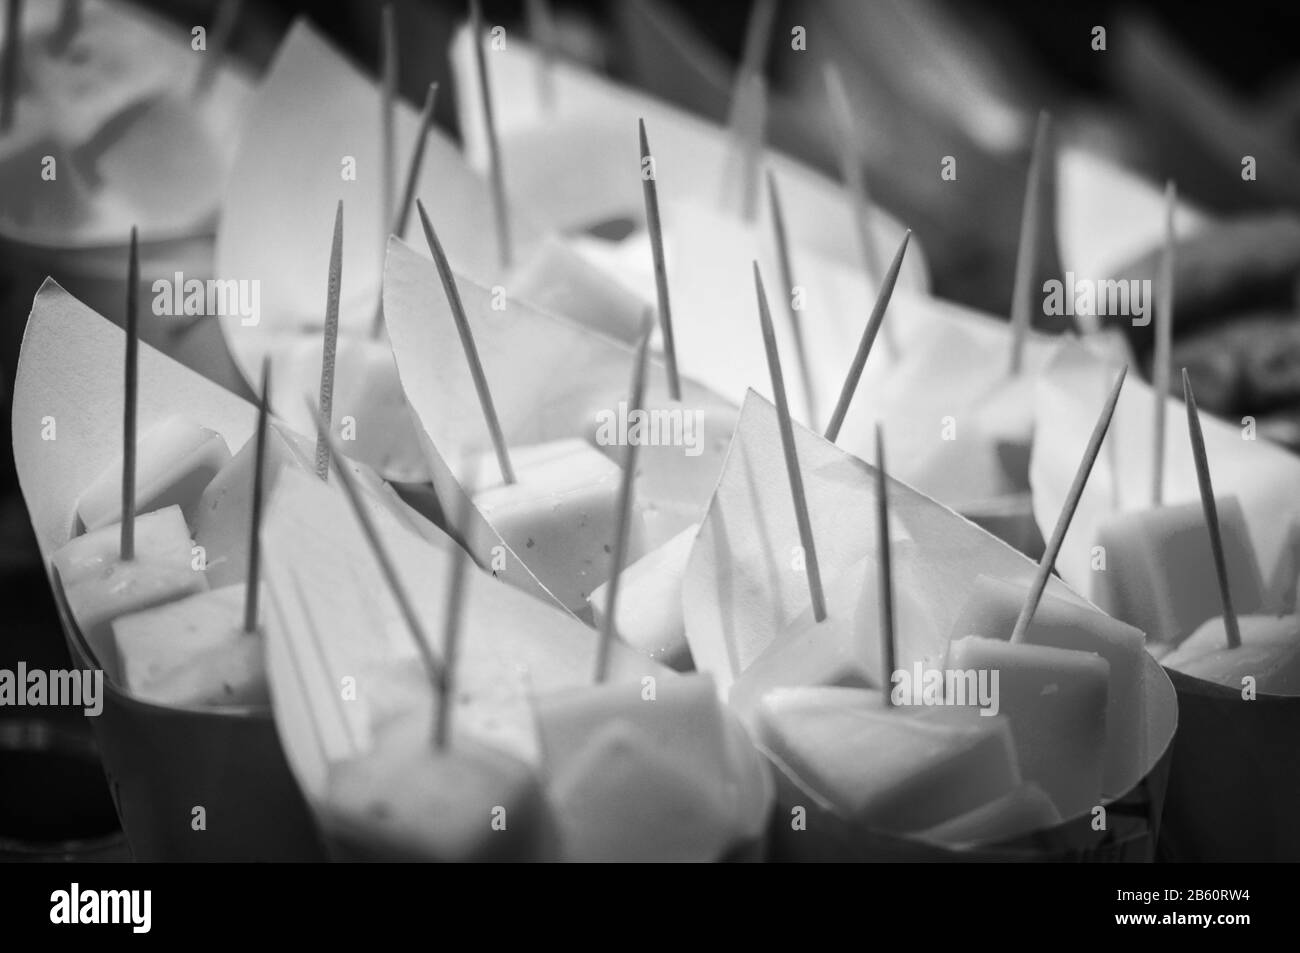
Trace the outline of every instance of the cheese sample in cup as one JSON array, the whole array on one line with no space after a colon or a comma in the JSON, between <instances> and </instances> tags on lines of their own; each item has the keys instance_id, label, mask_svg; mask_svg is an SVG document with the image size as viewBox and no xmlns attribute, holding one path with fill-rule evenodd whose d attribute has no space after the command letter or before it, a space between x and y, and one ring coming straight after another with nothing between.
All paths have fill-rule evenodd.
<instances>
[{"instance_id":1,"label":"cheese sample in cup","mask_svg":"<svg viewBox=\"0 0 1300 953\"><path fill-rule=\"evenodd\" d=\"M1037 784L1026 782L1005 795L961 815L918 833L917 837L945 845L964 845L995 844L1037 831L1048 829L1060 823L1062 819L1050 798Z\"/></svg>"},{"instance_id":2,"label":"cheese sample in cup","mask_svg":"<svg viewBox=\"0 0 1300 953\"><path fill-rule=\"evenodd\" d=\"M252 493L256 458L256 438L255 434L215 476L202 493L192 519L196 544L203 546L209 583L214 589L241 584L247 580L251 522ZM266 432L263 493L269 500L285 467L314 473L314 461L272 422Z\"/></svg>"},{"instance_id":3,"label":"cheese sample in cup","mask_svg":"<svg viewBox=\"0 0 1300 953\"><path fill-rule=\"evenodd\" d=\"M566 861L718 861L741 838L746 820L738 809L744 797L738 778L732 776L727 730L714 681L704 674L615 681L557 692L536 699L535 708L551 801L559 818Z\"/></svg>"},{"instance_id":4,"label":"cheese sample in cup","mask_svg":"<svg viewBox=\"0 0 1300 953\"><path fill-rule=\"evenodd\" d=\"M220 434L180 415L171 415L150 428L137 442L136 461L136 515L178 504L188 520L192 517L200 496L213 477L232 458L226 442ZM122 462L120 454L82 494L76 503L79 522L88 532L121 521L122 485Z\"/></svg>"},{"instance_id":5,"label":"cheese sample in cup","mask_svg":"<svg viewBox=\"0 0 1300 953\"><path fill-rule=\"evenodd\" d=\"M193 544L179 506L172 506L135 518L135 557L127 562L120 559L120 524L113 524L76 538L54 553L51 561L61 581L70 612L99 664L114 681L120 681L118 658L110 624L118 617L158 606L208 589L205 572L193 568Z\"/></svg>"},{"instance_id":6,"label":"cheese sample in cup","mask_svg":"<svg viewBox=\"0 0 1300 953\"><path fill-rule=\"evenodd\" d=\"M121 686L137 698L163 705L190 706L267 706L270 701L263 658L263 641L260 633L243 631L246 586L236 585L201 592L177 601L120 617L111 623L122 675Z\"/></svg>"},{"instance_id":7,"label":"cheese sample in cup","mask_svg":"<svg viewBox=\"0 0 1300 953\"><path fill-rule=\"evenodd\" d=\"M1106 613L1143 630L1151 641L1178 643L1207 620L1223 612L1209 537L1200 501L1189 502L1135 512L1118 513L1099 526L1096 543L1105 550L1105 570L1095 572L1094 602ZM1264 582L1239 499L1232 495L1215 498L1234 608L1244 614L1262 611L1265 601Z\"/></svg>"},{"instance_id":8,"label":"cheese sample in cup","mask_svg":"<svg viewBox=\"0 0 1300 953\"><path fill-rule=\"evenodd\" d=\"M648 657L678 670L689 667L690 655L686 637L681 595L682 580L699 524L693 524L666 543L648 552L622 570L614 628L617 637ZM589 600L596 629L601 629L604 623L606 603L610 581L606 581L593 592Z\"/></svg>"},{"instance_id":9,"label":"cheese sample in cup","mask_svg":"<svg viewBox=\"0 0 1300 953\"><path fill-rule=\"evenodd\" d=\"M989 682L996 676L994 691L996 708L1010 723L1023 779L1037 783L1049 794L1061 815L1068 818L1101 802L1106 753L1109 664L1095 653L971 636L951 641L944 667L947 673L989 673Z\"/></svg>"},{"instance_id":10,"label":"cheese sample in cup","mask_svg":"<svg viewBox=\"0 0 1300 953\"><path fill-rule=\"evenodd\" d=\"M407 717L381 734L368 752L330 765L322 820L327 831L340 845L347 860L461 862L484 861L533 861L554 859L554 823L541 785L533 769L517 758L471 739L455 739L445 748L437 748L432 741L432 727L422 707L419 717Z\"/></svg>"},{"instance_id":11,"label":"cheese sample in cup","mask_svg":"<svg viewBox=\"0 0 1300 953\"><path fill-rule=\"evenodd\" d=\"M553 235L545 238L530 258L519 266L511 278L508 289L512 295L538 308L569 319L589 329L631 345L639 344L643 317L648 307L647 302L591 263L588 258L578 253L565 239Z\"/></svg>"},{"instance_id":12,"label":"cheese sample in cup","mask_svg":"<svg viewBox=\"0 0 1300 953\"><path fill-rule=\"evenodd\" d=\"M1011 792L1022 783L1009 723L1004 716L982 716L965 708L930 706L886 707L880 692L849 689L794 688L772 691L763 700L757 711L758 742L812 791L826 799L842 815L867 828L899 834L923 830L962 815Z\"/></svg>"},{"instance_id":13,"label":"cheese sample in cup","mask_svg":"<svg viewBox=\"0 0 1300 953\"><path fill-rule=\"evenodd\" d=\"M1142 631L1083 605L1045 593L1023 638L1026 644L1093 652L1105 659L1109 666L1106 755L1103 791L1119 797L1140 780L1146 760L1146 713L1144 683L1145 643ZM976 636L992 639L1009 639L1027 594L1027 585L980 576L973 593L962 608L952 631L953 638Z\"/></svg>"},{"instance_id":14,"label":"cheese sample in cup","mask_svg":"<svg viewBox=\"0 0 1300 953\"><path fill-rule=\"evenodd\" d=\"M1238 617L1241 646L1229 649L1223 617L1208 620L1178 646L1160 660L1165 667L1239 691L1245 688L1244 678L1253 678L1255 692L1292 696L1300 695L1300 623L1296 616L1243 615Z\"/></svg>"},{"instance_id":15,"label":"cheese sample in cup","mask_svg":"<svg viewBox=\"0 0 1300 953\"><path fill-rule=\"evenodd\" d=\"M474 502L485 519L536 577L570 612L586 612L590 594L608 579L616 532L620 468L582 440L570 439L510 448L510 457L516 478L514 485L502 482L494 453L481 456L475 468L480 475L490 474L490 478L475 481ZM628 560L636 560L642 552L640 519L634 511L629 529Z\"/></svg>"}]
</instances>

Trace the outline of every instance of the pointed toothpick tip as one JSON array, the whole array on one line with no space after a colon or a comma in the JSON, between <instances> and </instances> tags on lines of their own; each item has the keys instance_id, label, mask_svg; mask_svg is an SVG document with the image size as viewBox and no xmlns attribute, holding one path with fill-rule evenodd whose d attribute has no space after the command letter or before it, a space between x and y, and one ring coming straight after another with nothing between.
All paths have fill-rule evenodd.
<instances>
[{"instance_id":1,"label":"pointed toothpick tip","mask_svg":"<svg viewBox=\"0 0 1300 953\"><path fill-rule=\"evenodd\" d=\"M321 481L328 481L329 463L328 435L333 420L332 409L340 309L343 236L343 200L337 202L333 228L327 283L327 295L323 333L322 363L318 403L325 426L324 434L318 433L315 458L316 472Z\"/></svg>"},{"instance_id":2,"label":"pointed toothpick tip","mask_svg":"<svg viewBox=\"0 0 1300 953\"><path fill-rule=\"evenodd\" d=\"M813 378L801 321L794 304L795 279L781 200L776 180L769 167L766 171L766 181L780 278L783 290L784 310L795 348L795 356L802 388L807 424L814 429L817 425L818 412L815 382Z\"/></svg>"},{"instance_id":3,"label":"pointed toothpick tip","mask_svg":"<svg viewBox=\"0 0 1300 953\"><path fill-rule=\"evenodd\" d=\"M663 238L657 189L657 167L650 150L644 119L638 119L644 208L652 252L659 320L661 328L670 399L677 401L681 400L681 387L678 369Z\"/></svg>"},{"instance_id":4,"label":"pointed toothpick tip","mask_svg":"<svg viewBox=\"0 0 1300 953\"><path fill-rule=\"evenodd\" d=\"M1238 616L1233 605L1225 552L1204 439L1191 381L1187 369L1182 368L1182 379L1188 426L1205 523L1209 537L1222 606L1227 646L1231 650L1241 646Z\"/></svg>"},{"instance_id":5,"label":"pointed toothpick tip","mask_svg":"<svg viewBox=\"0 0 1300 953\"><path fill-rule=\"evenodd\" d=\"M251 507L249 553L246 581L244 627L244 633L252 634L258 631L261 552L261 530L264 502L265 460L267 431L269 419L269 398L271 378L271 364L269 354L262 361L258 415L255 435L253 484L251 490Z\"/></svg>"},{"instance_id":6,"label":"pointed toothpick tip","mask_svg":"<svg viewBox=\"0 0 1300 953\"><path fill-rule=\"evenodd\" d=\"M1041 558L1011 635L1011 642L1023 641L1049 580L1067 533L1112 420L1128 370L1128 364L1123 364L1120 369L1099 415L1072 482L1052 533Z\"/></svg>"},{"instance_id":7,"label":"pointed toothpick tip","mask_svg":"<svg viewBox=\"0 0 1300 953\"><path fill-rule=\"evenodd\" d=\"M824 435L827 440L834 443L837 439L857 389L876 338L883 324L913 231L909 228L905 232L882 283L849 370Z\"/></svg>"},{"instance_id":8,"label":"pointed toothpick tip","mask_svg":"<svg viewBox=\"0 0 1300 953\"><path fill-rule=\"evenodd\" d=\"M504 484L515 484L516 478L504 433L475 341L470 323L461 298L454 274L423 203L417 199L416 206L428 247L433 258L458 334L494 450Z\"/></svg>"},{"instance_id":9,"label":"pointed toothpick tip","mask_svg":"<svg viewBox=\"0 0 1300 953\"><path fill-rule=\"evenodd\" d=\"M877 546L880 599L882 686L886 707L894 707L891 689L892 674L897 668L896 656L897 652L892 565L892 551L889 529L888 481L882 425L877 421L875 428L877 517Z\"/></svg>"},{"instance_id":10,"label":"pointed toothpick tip","mask_svg":"<svg viewBox=\"0 0 1300 953\"><path fill-rule=\"evenodd\" d=\"M777 413L782 448L787 470L808 583L815 622L822 622L826 617L825 597L821 579L802 473L798 460L794 433L771 315L759 265L755 259L753 270L760 323Z\"/></svg>"},{"instance_id":11,"label":"pointed toothpick tip","mask_svg":"<svg viewBox=\"0 0 1300 953\"><path fill-rule=\"evenodd\" d=\"M1043 109L1038 116L1027 175L1018 240L1010 316L1012 335L1010 365L1010 375L1019 375L1023 369L1023 355L1031 323L1035 280L1040 262L1040 229L1042 198L1042 186L1050 125L1050 114Z\"/></svg>"},{"instance_id":12,"label":"pointed toothpick tip","mask_svg":"<svg viewBox=\"0 0 1300 953\"><path fill-rule=\"evenodd\" d=\"M640 442L629 439L624 458L620 481L616 529L602 623L598 642L594 681L598 684L603 683L607 677L612 646L617 634L617 607L622 574L626 566L629 536L633 510L635 481ZM645 326L635 356L627 406L628 415L644 405L648 358L650 327Z\"/></svg>"}]
</instances>

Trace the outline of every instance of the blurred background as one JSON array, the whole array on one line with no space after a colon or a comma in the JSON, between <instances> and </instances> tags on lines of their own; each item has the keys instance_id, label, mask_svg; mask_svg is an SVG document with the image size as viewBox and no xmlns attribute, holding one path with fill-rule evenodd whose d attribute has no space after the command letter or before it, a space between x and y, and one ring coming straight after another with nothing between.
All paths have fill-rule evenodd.
<instances>
[{"instance_id":1,"label":"blurred background","mask_svg":"<svg viewBox=\"0 0 1300 953\"><path fill-rule=\"evenodd\" d=\"M1230 5L1189 2L1060 2L1037 0L779 0L762 67L769 81L768 142L838 176L824 103L822 64L836 61L846 79L863 140L868 184L874 200L915 230L929 257L934 294L997 314L1008 313L1029 150L1039 110L1052 111L1054 147L1083 149L1159 187L1172 178L1182 199L1199 212L1203 226L1178 249L1174 365L1195 368L1201 405L1222 415L1255 415L1262 432L1293 448L1300 447L1300 331L1296 303L1300 264L1300 5L1293 0L1254 0ZM555 38L562 55L712 119L725 123L753 5L749 0L553 0ZM47 859L70 856L126 856L80 712L44 709L38 721L18 708L0 711L0 857ZM57 668L68 664L8 452L0 476L0 580L7 609L0 665ZM293 17L306 15L372 74L379 60L379 4L369 0L244 0L231 37L231 52L255 77L265 68ZM400 29L400 92L416 104L430 81L452 82L446 43L467 9L462 1L393 0ZM212 21L215 0L141 0L140 6L184 29ZM523 0L484 0L485 21L529 36L537 9ZM1142 247L1098 277L1155 277L1155 249ZM3 372L7 392L25 311L6 308ZM1053 229L1046 230L1039 279L1061 275L1062 257ZM455 133L454 96L441 95L435 119ZM1129 331L1140 366L1149 351L1148 328ZM0 288L4 301L30 301L34 286ZM938 173L943 156L957 157L958 177L945 182ZM807 29L807 51L791 51L791 26ZM1242 156L1256 157L1258 177L1242 179ZM1047 190L1045 215L1055 214L1055 191ZM1105 28L1105 49L1097 48L1096 26Z\"/></svg>"}]
</instances>

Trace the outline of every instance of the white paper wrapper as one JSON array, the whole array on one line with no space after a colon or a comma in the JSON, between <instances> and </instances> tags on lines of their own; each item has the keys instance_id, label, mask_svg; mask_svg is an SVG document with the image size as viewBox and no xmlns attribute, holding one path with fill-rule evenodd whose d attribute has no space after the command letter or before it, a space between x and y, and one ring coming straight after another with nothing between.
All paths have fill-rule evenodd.
<instances>
[{"instance_id":1,"label":"white paper wrapper","mask_svg":"<svg viewBox=\"0 0 1300 953\"><path fill-rule=\"evenodd\" d=\"M679 201L717 208L735 176L732 138L726 129L565 61L554 64L555 110L545 109L537 85L537 54L532 46L511 35L505 50L484 49L508 191L521 200L534 202L544 221L560 229L573 229L613 218L645 221L636 122L644 118L653 153L661 202ZM766 149L761 163L777 178L791 244L861 268L862 257L850 202L841 185L786 156ZM450 53L466 154L477 168L486 168L487 149L469 31L462 26L453 39ZM904 227L878 208L874 209L873 231L885 263L901 239ZM929 284L923 251L915 241L899 279L901 286L926 291Z\"/></svg>"},{"instance_id":2,"label":"white paper wrapper","mask_svg":"<svg viewBox=\"0 0 1300 953\"><path fill-rule=\"evenodd\" d=\"M1246 439L1243 424L1220 420L1203 411L1200 416L1216 496L1235 495L1241 503L1266 586L1269 607L1292 612L1296 572L1291 529L1300 514L1295 488L1300 485L1300 459L1265 439ZM1035 519L1046 536L1053 527L1100 408L1112 384L1117 368L1076 343L1064 346L1039 379L1035 401L1034 444L1030 471ZM1056 567L1061 577L1086 595L1097 593L1097 574L1091 570L1091 547L1096 544L1098 525L1114 513L1150 507L1154 398L1152 389L1131 373L1123 389L1105 442L1067 534ZM1200 500L1183 402L1169 398L1166 408L1164 503L1175 504Z\"/></svg>"},{"instance_id":3,"label":"white paper wrapper","mask_svg":"<svg viewBox=\"0 0 1300 953\"><path fill-rule=\"evenodd\" d=\"M800 543L780 441L775 406L753 393L743 404L739 426L714 498L691 553L683 585L683 603L688 639L698 669L712 673L724 695L734 680L811 604L806 575L792 558ZM926 631L900 631L897 668L940 667L956 617L981 575L1027 585L1036 570L1033 562L945 507L891 477L889 492L892 537L904 541L896 545L895 603L921 605L931 625ZM796 443L822 579L826 587L877 550L873 467L801 427L796 427ZM1176 719L1171 683L1152 659L1144 673L1147 696L1147 758L1142 771L1123 786L1126 792L1161 759L1173 736ZM1046 592L1082 604L1087 602L1054 577Z\"/></svg>"},{"instance_id":4,"label":"white paper wrapper","mask_svg":"<svg viewBox=\"0 0 1300 953\"><path fill-rule=\"evenodd\" d=\"M228 346L247 380L257 380L263 355L272 353L276 372L287 369L286 351L322 337L333 219L338 200L345 204L339 338L369 339L380 292L385 244L391 223L381 221L381 99L377 82L363 74L302 19L292 26L246 118L242 141L222 211L217 244L217 272L222 278L261 282L261 317L254 327L235 315L221 318ZM465 272L486 281L501 278L487 184L465 165L456 146L437 129L430 131L418 191L450 259ZM393 432L388 463L374 455L366 461L383 466L383 476L408 482L427 479L404 413L357 425L388 428ZM419 125L417 112L406 103L398 103L395 127L397 174L397 202ZM313 379L303 371L275 375L283 388L293 388L299 398L278 409L302 431L312 429L301 393L315 393L319 385L319 366ZM523 260L542 234L515 205L511 224L516 260ZM420 235L418 215L410 215L408 236ZM353 163L355 179L343 178Z\"/></svg>"},{"instance_id":5,"label":"white paper wrapper","mask_svg":"<svg viewBox=\"0 0 1300 953\"><path fill-rule=\"evenodd\" d=\"M507 297L505 309L494 310L492 291L458 275L457 283L508 447L569 438L585 438L595 430L595 413L628 398L635 349L624 343ZM471 458L492 453L492 445L453 318L433 262L398 239L391 240L385 282L385 310L403 387L418 424L436 492L445 515L450 519L462 510L464 470ZM701 411L706 446L721 426L727 438L735 407L702 386L683 378L683 407ZM469 509L471 523L456 530L483 565L491 564L493 547L508 547L474 507ZM703 468L692 482L706 488L695 502L701 517L721 463L721 455L705 452L697 457L682 456L682 468ZM667 400L666 371L656 360L648 370L647 404ZM545 592L517 556L510 553L504 573L519 585Z\"/></svg>"}]
</instances>

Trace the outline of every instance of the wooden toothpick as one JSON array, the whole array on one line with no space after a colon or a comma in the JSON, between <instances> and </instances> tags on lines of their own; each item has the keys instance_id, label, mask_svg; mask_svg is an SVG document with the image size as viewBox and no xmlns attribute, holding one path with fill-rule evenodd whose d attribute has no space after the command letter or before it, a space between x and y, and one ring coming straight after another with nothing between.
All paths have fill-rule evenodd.
<instances>
[{"instance_id":1,"label":"wooden toothpick","mask_svg":"<svg viewBox=\"0 0 1300 953\"><path fill-rule=\"evenodd\" d=\"M343 202L339 200L336 209L328 278L319 400L320 412L326 425L326 437L332 424L332 406L335 377L335 363L337 347L341 282L343 227ZM329 463L329 452L326 441L318 435L315 459L317 476L323 481L328 481Z\"/></svg>"},{"instance_id":2,"label":"wooden toothpick","mask_svg":"<svg viewBox=\"0 0 1300 953\"><path fill-rule=\"evenodd\" d=\"M422 202L416 200L416 206L428 246L433 257L462 345L480 404L495 451L504 484L515 484L516 478L509 455L508 448L467 316L449 263Z\"/></svg>"},{"instance_id":3,"label":"wooden toothpick","mask_svg":"<svg viewBox=\"0 0 1300 953\"><path fill-rule=\"evenodd\" d=\"M6 31L3 53L3 63L0 67L0 133L8 132L14 123L20 72L21 40L23 0L7 0L5 21Z\"/></svg>"},{"instance_id":4,"label":"wooden toothpick","mask_svg":"<svg viewBox=\"0 0 1300 953\"><path fill-rule=\"evenodd\" d=\"M727 124L730 134L731 150L739 159L741 175L742 216L747 221L753 221L757 214L758 172L761 159L766 119L766 83L764 79L765 62L770 45L777 0L756 0L751 9L747 23L742 54L733 83Z\"/></svg>"},{"instance_id":5,"label":"wooden toothpick","mask_svg":"<svg viewBox=\"0 0 1300 953\"><path fill-rule=\"evenodd\" d=\"M489 152L490 180L501 268L506 271L511 267L513 258L501 152L496 130L491 92L482 44L483 24L480 0L471 0L471 31L473 39L473 52L482 107L486 138Z\"/></svg>"},{"instance_id":6,"label":"wooden toothpick","mask_svg":"<svg viewBox=\"0 0 1300 953\"><path fill-rule=\"evenodd\" d=\"M137 424L138 392L138 292L140 279L137 228L133 225L130 235L125 319L124 323L125 341L122 493L120 539L120 558L124 561L135 559L135 541L134 526L136 510Z\"/></svg>"},{"instance_id":7,"label":"wooden toothpick","mask_svg":"<svg viewBox=\"0 0 1300 953\"><path fill-rule=\"evenodd\" d=\"M1043 555L1039 562L1031 585L1012 632L1011 642L1022 641L1047 585L1067 532L1112 419L1128 369L1126 364L1120 370L1093 430Z\"/></svg>"},{"instance_id":8,"label":"wooden toothpick","mask_svg":"<svg viewBox=\"0 0 1300 953\"><path fill-rule=\"evenodd\" d=\"M832 127L836 140L842 178L851 199L855 226L864 260L864 269L869 281L874 282L883 275L884 267L873 225L874 213L864 174L853 109L839 69L834 63L828 63L823 71L832 117ZM892 357L898 357L899 349L891 328L885 327L885 344Z\"/></svg>"},{"instance_id":9,"label":"wooden toothpick","mask_svg":"<svg viewBox=\"0 0 1300 953\"><path fill-rule=\"evenodd\" d=\"M1230 650L1240 647L1241 642L1238 618L1233 605L1219 520L1199 414L1187 369L1182 368L1182 378L1189 433L1204 516L1209 536L1222 605L1227 645Z\"/></svg>"},{"instance_id":10,"label":"wooden toothpick","mask_svg":"<svg viewBox=\"0 0 1300 953\"><path fill-rule=\"evenodd\" d=\"M537 48L537 83L542 107L548 113L554 113L556 100L554 78L554 66L557 56L557 38L553 12L549 0L527 0L525 10L526 20L530 37Z\"/></svg>"},{"instance_id":11,"label":"wooden toothpick","mask_svg":"<svg viewBox=\"0 0 1300 953\"><path fill-rule=\"evenodd\" d=\"M419 184L420 175L438 90L438 83L434 82L428 88L420 116L419 128L408 165L402 196L391 226L391 234L400 238L404 236ZM384 327L382 281L372 323L372 336L379 337Z\"/></svg>"},{"instance_id":12,"label":"wooden toothpick","mask_svg":"<svg viewBox=\"0 0 1300 953\"><path fill-rule=\"evenodd\" d=\"M681 388L677 364L664 249L657 189L657 169L649 147L644 119L638 120L643 197L654 266L659 319L662 333L670 399L681 400Z\"/></svg>"},{"instance_id":13,"label":"wooden toothpick","mask_svg":"<svg viewBox=\"0 0 1300 953\"><path fill-rule=\"evenodd\" d=\"M825 601L802 476L798 461L794 434L770 311L758 264L755 260L753 267L760 322L777 412L781 440L791 489L799 535L805 558L805 564L815 621L820 622L826 618Z\"/></svg>"},{"instance_id":14,"label":"wooden toothpick","mask_svg":"<svg viewBox=\"0 0 1300 953\"><path fill-rule=\"evenodd\" d=\"M861 338L824 436L831 443L836 441L856 391L874 342L884 319L910 239L911 230L907 229L880 287L874 306Z\"/></svg>"},{"instance_id":15,"label":"wooden toothpick","mask_svg":"<svg viewBox=\"0 0 1300 953\"><path fill-rule=\"evenodd\" d=\"M886 707L893 707L892 691L892 674L896 668L896 644L892 568L892 551L889 530L888 480L882 431L878 422L875 427L878 572L880 596L882 686Z\"/></svg>"},{"instance_id":16,"label":"wooden toothpick","mask_svg":"<svg viewBox=\"0 0 1300 953\"><path fill-rule=\"evenodd\" d=\"M629 530L632 515L635 477L640 443L629 439L623 462L618 501L618 518L613 552L611 556L611 574L607 584L605 608L597 649L595 668L595 681L599 684L606 680L611 649L616 635L616 615L621 576L626 564ZM650 328L647 324L644 328L636 354L627 407L629 416L644 404L646 370L648 359Z\"/></svg>"},{"instance_id":17,"label":"wooden toothpick","mask_svg":"<svg viewBox=\"0 0 1300 953\"><path fill-rule=\"evenodd\" d=\"M1050 114L1044 110L1039 113L1026 182L1025 194L1022 210L1010 314L1012 336L1010 362L1010 373L1015 376L1021 373L1023 365L1023 352L1028 335L1035 296L1034 285L1038 271L1040 238L1039 232L1043 167L1047 159L1047 144L1050 127Z\"/></svg>"},{"instance_id":18,"label":"wooden toothpick","mask_svg":"<svg viewBox=\"0 0 1300 953\"><path fill-rule=\"evenodd\" d=\"M231 38L240 16L242 0L219 0L213 21L207 33L206 48L192 90L192 96L199 97L207 94L213 85L227 54Z\"/></svg>"},{"instance_id":19,"label":"wooden toothpick","mask_svg":"<svg viewBox=\"0 0 1300 953\"><path fill-rule=\"evenodd\" d=\"M1164 242L1157 279L1157 301L1154 352L1152 370L1154 409L1152 440L1152 507L1162 505L1165 460L1166 410L1169 393L1174 295L1173 271L1175 258L1174 213L1176 202L1176 189L1173 181L1166 183L1165 202Z\"/></svg>"},{"instance_id":20,"label":"wooden toothpick","mask_svg":"<svg viewBox=\"0 0 1300 953\"><path fill-rule=\"evenodd\" d=\"M794 341L797 361L804 393L808 427L816 429L818 414L815 388L807 353L800 316L794 306L793 298L795 285L791 260L780 197L775 179L769 169L766 178L777 252L779 272L784 294L785 309Z\"/></svg>"},{"instance_id":21,"label":"wooden toothpick","mask_svg":"<svg viewBox=\"0 0 1300 953\"><path fill-rule=\"evenodd\" d=\"M386 252L387 238L394 219L395 195L397 171L396 164L396 112L399 60L396 18L392 3L385 3L381 9L381 45L380 68L381 126L380 199L378 204L381 238L379 251L380 273Z\"/></svg>"},{"instance_id":22,"label":"wooden toothpick","mask_svg":"<svg viewBox=\"0 0 1300 953\"><path fill-rule=\"evenodd\" d=\"M254 461L254 475L252 488L249 551L246 585L244 627L245 633L252 634L258 630L261 551L260 535L264 502L265 452L269 414L270 370L270 356L263 358Z\"/></svg>"},{"instance_id":23,"label":"wooden toothpick","mask_svg":"<svg viewBox=\"0 0 1300 953\"><path fill-rule=\"evenodd\" d=\"M347 459L338 447L328 430L328 424L323 415L316 413L309 396L306 404L317 422L317 440L323 442L338 474L348 502L368 544L377 561L386 584L396 601L406 626L414 641L431 682L436 685L441 685L444 677L442 663L433 649L413 601L396 568L396 564L383 541L365 502Z\"/></svg>"},{"instance_id":24,"label":"wooden toothpick","mask_svg":"<svg viewBox=\"0 0 1300 953\"><path fill-rule=\"evenodd\" d=\"M448 572L447 593L443 629L442 663L439 667L436 685L437 692L435 705L434 742L437 749L444 750L449 746L451 734L451 714L454 699L456 666L458 661L466 579L471 561L467 550L454 542ZM474 491L472 484L466 487L460 501L456 525L463 527L468 525Z\"/></svg>"}]
</instances>

